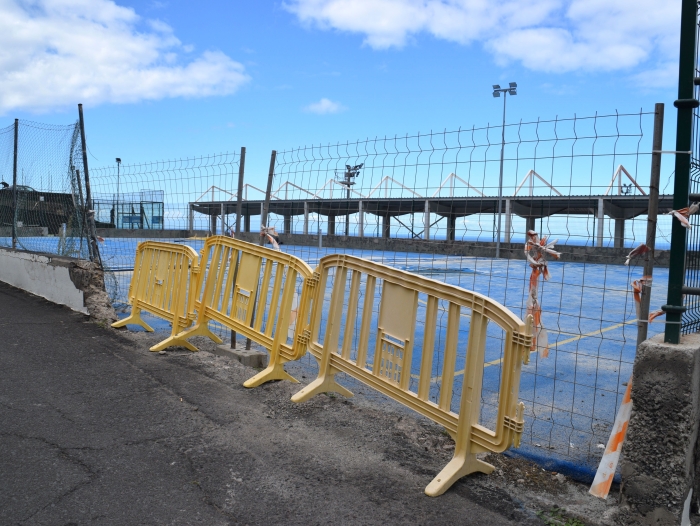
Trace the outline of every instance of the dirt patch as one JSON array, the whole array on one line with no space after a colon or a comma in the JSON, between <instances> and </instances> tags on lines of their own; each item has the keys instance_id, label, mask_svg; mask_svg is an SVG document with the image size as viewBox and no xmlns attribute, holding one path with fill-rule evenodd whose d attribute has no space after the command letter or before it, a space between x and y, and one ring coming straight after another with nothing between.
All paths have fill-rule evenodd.
<instances>
[{"instance_id":1,"label":"dirt patch","mask_svg":"<svg viewBox=\"0 0 700 526\"><path fill-rule=\"evenodd\" d=\"M72 265L69 270L70 277L76 288L83 291L84 303L91 318L99 322L106 324L111 324L117 320L117 316L105 288L104 275L104 271L95 264L88 261L79 260Z\"/></svg>"}]
</instances>

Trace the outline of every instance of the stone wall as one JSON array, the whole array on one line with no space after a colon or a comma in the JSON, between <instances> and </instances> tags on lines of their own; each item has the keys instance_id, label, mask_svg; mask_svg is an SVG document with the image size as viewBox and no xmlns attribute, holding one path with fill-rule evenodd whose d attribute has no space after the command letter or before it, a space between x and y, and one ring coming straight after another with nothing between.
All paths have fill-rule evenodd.
<instances>
[{"instance_id":1,"label":"stone wall","mask_svg":"<svg viewBox=\"0 0 700 526\"><path fill-rule=\"evenodd\" d=\"M322 235L322 247L404 252L431 253L446 255L494 258L495 254L495 242L473 242L395 238L340 236L330 236ZM623 265L631 248L610 248L557 244L554 249L562 253L561 261L570 262ZM287 245L318 246L318 235L290 234L280 234L280 239ZM501 258L524 260L525 256L522 243L501 243ZM669 252L657 250L655 254L656 267L669 267ZM260 238L259 233L249 232L238 235L242 240L258 243ZM643 258L639 258L638 264L643 264Z\"/></svg>"}]
</instances>

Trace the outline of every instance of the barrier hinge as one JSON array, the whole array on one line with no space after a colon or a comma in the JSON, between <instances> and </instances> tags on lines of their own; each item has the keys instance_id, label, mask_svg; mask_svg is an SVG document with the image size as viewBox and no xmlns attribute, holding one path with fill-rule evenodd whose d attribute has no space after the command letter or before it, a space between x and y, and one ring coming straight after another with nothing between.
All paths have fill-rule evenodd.
<instances>
[{"instance_id":1,"label":"barrier hinge","mask_svg":"<svg viewBox=\"0 0 700 526\"><path fill-rule=\"evenodd\" d=\"M514 447L519 447L524 426L523 413L524 415L524 403L520 402L516 407L516 413L514 417L504 416L504 427L513 430L513 443Z\"/></svg>"},{"instance_id":2,"label":"barrier hinge","mask_svg":"<svg viewBox=\"0 0 700 526\"><path fill-rule=\"evenodd\" d=\"M307 278L306 282L310 288L313 288L317 286L320 280L321 275L317 272L315 272L308 278Z\"/></svg>"},{"instance_id":3,"label":"barrier hinge","mask_svg":"<svg viewBox=\"0 0 700 526\"><path fill-rule=\"evenodd\" d=\"M522 350L522 361L525 365L529 364L530 356L530 352L532 349L533 336L528 334L520 333L516 332L513 337L513 341L516 346L520 346Z\"/></svg>"},{"instance_id":4,"label":"barrier hinge","mask_svg":"<svg viewBox=\"0 0 700 526\"><path fill-rule=\"evenodd\" d=\"M311 334L309 330L304 328L303 332L297 335L297 343L303 347L307 346L310 339Z\"/></svg>"}]
</instances>

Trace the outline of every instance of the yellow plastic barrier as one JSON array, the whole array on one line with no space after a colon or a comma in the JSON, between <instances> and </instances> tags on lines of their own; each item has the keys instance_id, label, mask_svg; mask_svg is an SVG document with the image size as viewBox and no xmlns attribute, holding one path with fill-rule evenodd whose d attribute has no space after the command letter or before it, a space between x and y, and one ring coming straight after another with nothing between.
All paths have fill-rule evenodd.
<instances>
[{"instance_id":1,"label":"yellow plastic barrier","mask_svg":"<svg viewBox=\"0 0 700 526\"><path fill-rule=\"evenodd\" d=\"M456 443L454 457L426 488L425 493L434 497L442 494L459 478L476 471L491 473L493 466L476 458L478 452L502 452L512 444L518 447L523 427L524 404L517 402L521 365L528 362L532 336L532 317L528 318L527 325L504 306L483 295L359 258L336 254L322 258L316 271L319 275L314 309L312 313L309 350L319 361L319 377L293 396L291 401L302 402L319 393L333 391L349 397L353 394L335 382L336 372L344 372L445 427ZM490 320L503 330L503 355L496 428L492 430L478 424L485 356L487 325ZM459 414L450 411L455 374L461 314L464 307L471 312ZM441 305L447 305L443 363L438 403L429 400L438 315ZM427 295L422 350L414 347L420 293ZM415 390L410 389L412 355L421 350L420 372ZM321 308L331 269L334 275L329 309ZM382 280L378 316L373 324L374 298L378 280ZM372 363L367 363L371 332L375 343ZM326 316L325 332L321 333L321 319Z\"/></svg>"},{"instance_id":2,"label":"yellow plastic barrier","mask_svg":"<svg viewBox=\"0 0 700 526\"><path fill-rule=\"evenodd\" d=\"M195 320L194 309L195 295L189 291L196 291L199 274L199 260L196 251L190 247L178 244L150 241L140 242L137 248L134 269L129 289L128 297L133 309L128 317L112 324L112 327L121 327L131 324L139 325L149 332L154 330L140 317L142 309L173 324L171 335L167 340L151 348L153 352L169 346L176 345L184 346L191 350L197 350L192 344L175 336L191 324Z\"/></svg>"},{"instance_id":3,"label":"yellow plastic barrier","mask_svg":"<svg viewBox=\"0 0 700 526\"><path fill-rule=\"evenodd\" d=\"M209 268L200 286L201 298L196 304L197 316L195 324L192 328L177 335L179 340L202 335L218 340L208 328L208 321L215 321L239 334L251 339L269 350L270 360L268 367L244 383L245 387L254 387L268 381L285 379L298 382L282 368L285 362L300 359L307 350L309 316L313 294L313 288L316 282L312 269L300 259L284 253L224 236L212 236L207 239L201 253L202 266L209 262ZM299 277L302 281L301 297L295 310L294 303Z\"/></svg>"}]
</instances>

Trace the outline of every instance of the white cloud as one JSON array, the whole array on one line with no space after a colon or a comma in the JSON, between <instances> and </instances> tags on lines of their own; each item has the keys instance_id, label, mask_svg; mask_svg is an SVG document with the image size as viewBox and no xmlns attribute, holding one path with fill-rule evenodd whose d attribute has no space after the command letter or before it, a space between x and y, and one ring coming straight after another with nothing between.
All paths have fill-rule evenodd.
<instances>
[{"instance_id":1,"label":"white cloud","mask_svg":"<svg viewBox=\"0 0 700 526\"><path fill-rule=\"evenodd\" d=\"M463 44L480 43L501 63L516 61L533 70L560 73L574 71L621 71L651 64L672 62L677 56L680 13L680 0L355 0L290 0L285 5L304 25L362 34L366 45L379 49L403 46L415 36L424 33L438 38Z\"/></svg>"},{"instance_id":2,"label":"white cloud","mask_svg":"<svg viewBox=\"0 0 700 526\"><path fill-rule=\"evenodd\" d=\"M318 102L312 103L305 107L304 111L312 113L321 114L332 114L340 112L346 110L347 108L341 104L330 100L326 98L321 98Z\"/></svg>"},{"instance_id":3,"label":"white cloud","mask_svg":"<svg viewBox=\"0 0 700 526\"><path fill-rule=\"evenodd\" d=\"M128 103L172 97L201 97L231 94L250 79L241 65L219 51L207 51L183 61L179 54L192 51L176 38L168 25L158 20L143 20L131 9L119 6L110 0L0 0L0 114L16 109L40 112L75 104Z\"/></svg>"}]
</instances>

